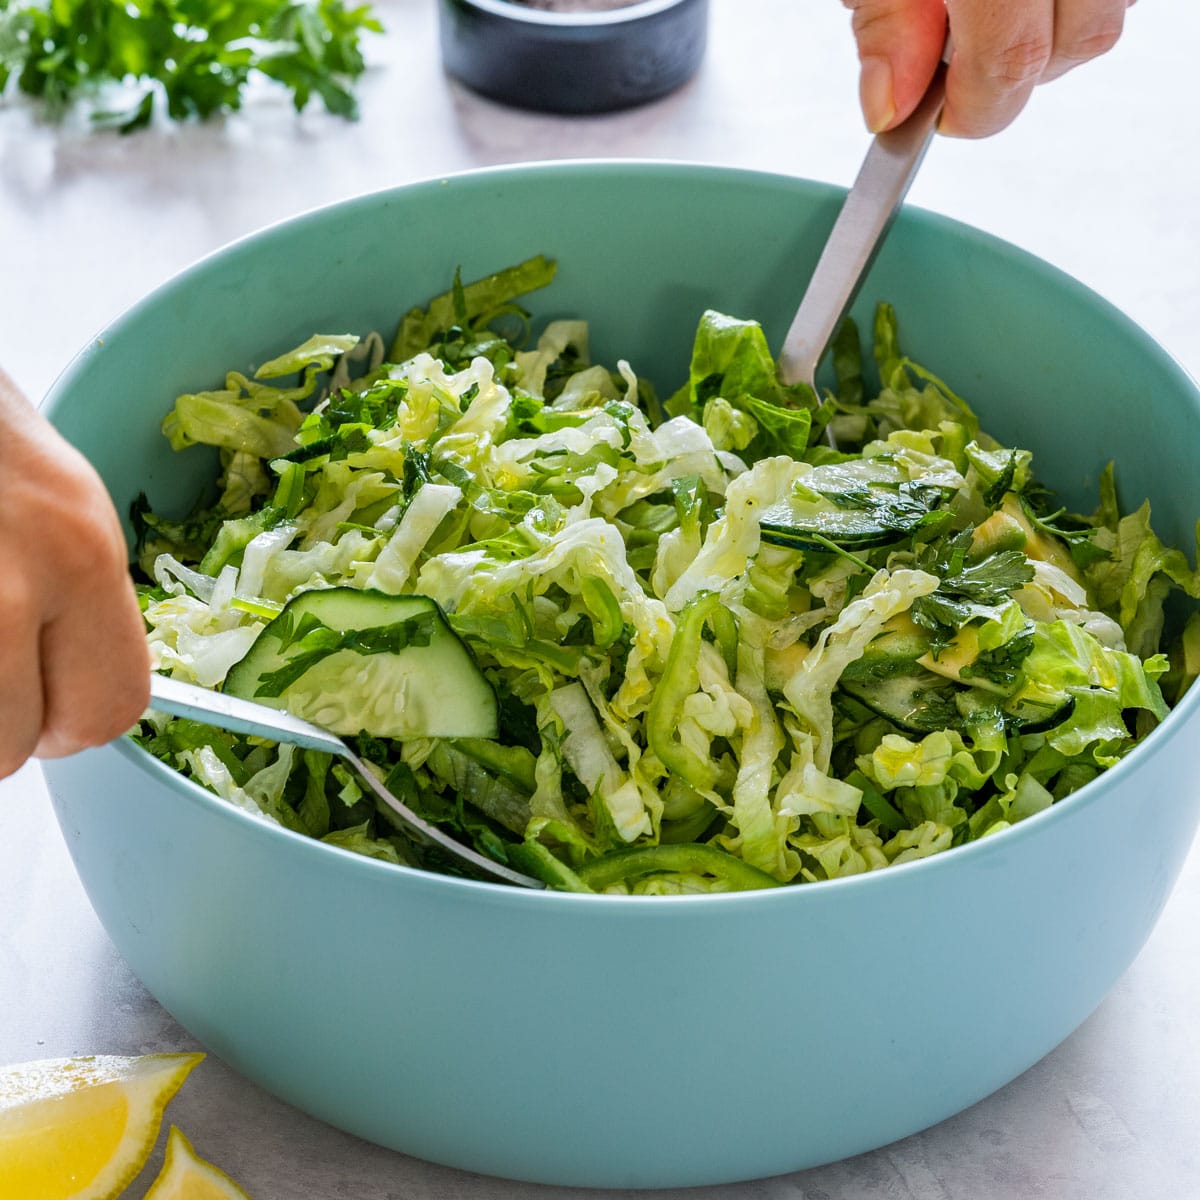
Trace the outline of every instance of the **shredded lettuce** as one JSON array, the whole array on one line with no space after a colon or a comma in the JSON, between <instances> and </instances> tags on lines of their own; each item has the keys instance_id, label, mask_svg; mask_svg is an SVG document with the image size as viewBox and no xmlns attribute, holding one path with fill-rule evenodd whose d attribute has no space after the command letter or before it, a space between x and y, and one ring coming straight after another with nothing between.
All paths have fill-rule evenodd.
<instances>
[{"instance_id":1,"label":"shredded lettuce","mask_svg":"<svg viewBox=\"0 0 1200 1200\"><path fill-rule=\"evenodd\" d=\"M1148 505L1122 510L1110 467L1092 516L1066 514L1037 479L1032 449L998 445L951 387L901 353L894 312L881 305L873 333L875 391L856 329L848 323L833 347L837 389L823 396L781 383L760 325L711 311L702 315L684 381L663 405L630 363L593 364L583 320L553 320L532 340L518 297L551 281L555 265L541 257L449 291L403 317L385 355L380 334L316 336L217 389L180 395L163 427L176 450L202 442L222 451L213 493L180 519L137 504L143 612L156 669L217 689L288 600L308 590L345 586L435 598L493 687L501 710L499 739L394 739L364 727L355 749L409 807L478 850L566 890L663 895L799 884L882 869L999 833L1075 791L1133 750L1200 674L1200 578L1186 554L1155 536ZM330 758L148 713L135 736L149 751L230 802L302 834L375 858L449 872L461 867L409 837L396 819ZM823 444L828 423L840 449Z\"/></svg>"}]
</instances>

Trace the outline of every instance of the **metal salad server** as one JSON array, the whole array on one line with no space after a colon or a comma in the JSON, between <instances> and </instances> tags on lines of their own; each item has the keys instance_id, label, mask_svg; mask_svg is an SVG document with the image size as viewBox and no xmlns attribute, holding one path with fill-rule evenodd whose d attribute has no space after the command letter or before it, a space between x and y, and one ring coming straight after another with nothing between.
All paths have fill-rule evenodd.
<instances>
[{"instance_id":1,"label":"metal salad server","mask_svg":"<svg viewBox=\"0 0 1200 1200\"><path fill-rule=\"evenodd\" d=\"M260 736L275 741L330 753L346 761L373 793L395 812L413 833L496 880L532 889L542 889L546 886L540 881L495 862L457 841L416 814L389 791L368 766L342 739L319 726L267 706L186 683L156 673L151 675L151 708L167 714L188 718L229 731Z\"/></svg>"},{"instance_id":2,"label":"metal salad server","mask_svg":"<svg viewBox=\"0 0 1200 1200\"><path fill-rule=\"evenodd\" d=\"M928 88L914 112L896 128L875 136L829 235L778 357L779 378L786 384L805 383L814 388L817 367L848 309L913 181L934 134L945 100L945 74L952 50L948 39L939 65ZM837 448L831 430L826 427L826 442Z\"/></svg>"}]
</instances>

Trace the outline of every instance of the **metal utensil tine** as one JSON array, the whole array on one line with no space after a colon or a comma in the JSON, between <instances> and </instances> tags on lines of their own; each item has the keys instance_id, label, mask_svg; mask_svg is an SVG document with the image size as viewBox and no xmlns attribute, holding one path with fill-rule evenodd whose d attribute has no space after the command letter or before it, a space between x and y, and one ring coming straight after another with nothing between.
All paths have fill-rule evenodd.
<instances>
[{"instance_id":1,"label":"metal utensil tine","mask_svg":"<svg viewBox=\"0 0 1200 1200\"><path fill-rule=\"evenodd\" d=\"M419 816L395 796L341 738L314 724L280 710L155 674L151 678L151 707L157 711L194 720L234 732L259 736L333 754L348 762L367 786L398 815L408 828L454 857L497 879L526 888L543 889L545 885L540 881L495 862L457 841Z\"/></svg>"},{"instance_id":2,"label":"metal utensil tine","mask_svg":"<svg viewBox=\"0 0 1200 1200\"><path fill-rule=\"evenodd\" d=\"M452 838L413 812L387 788L361 759L343 743L342 757L352 764L361 778L379 798L401 817L405 824L458 859L471 863L480 871L510 883L532 889L544 889L545 885L540 881L497 863Z\"/></svg>"}]
</instances>

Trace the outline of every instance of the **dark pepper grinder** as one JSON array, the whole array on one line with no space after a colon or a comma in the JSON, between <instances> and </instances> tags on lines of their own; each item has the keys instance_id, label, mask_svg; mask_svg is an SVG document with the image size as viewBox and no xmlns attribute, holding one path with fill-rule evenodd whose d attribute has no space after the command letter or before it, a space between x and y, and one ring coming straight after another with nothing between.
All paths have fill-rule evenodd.
<instances>
[{"instance_id":1,"label":"dark pepper grinder","mask_svg":"<svg viewBox=\"0 0 1200 1200\"><path fill-rule=\"evenodd\" d=\"M699 67L705 50L709 0L438 0L442 58L446 71L476 92L503 103L527 109L568 114L598 113L631 107L664 96L690 79Z\"/></svg>"}]
</instances>

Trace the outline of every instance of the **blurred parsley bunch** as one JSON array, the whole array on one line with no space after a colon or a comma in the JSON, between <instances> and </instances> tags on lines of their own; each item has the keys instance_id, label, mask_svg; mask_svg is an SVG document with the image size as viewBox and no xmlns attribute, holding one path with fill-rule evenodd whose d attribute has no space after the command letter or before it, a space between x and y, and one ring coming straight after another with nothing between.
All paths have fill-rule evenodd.
<instances>
[{"instance_id":1,"label":"blurred parsley bunch","mask_svg":"<svg viewBox=\"0 0 1200 1200\"><path fill-rule=\"evenodd\" d=\"M353 119L358 113L351 85L366 69L359 44L362 32L383 32L369 4L349 7L341 0L0 0L0 96L13 84L22 92L41 98L55 115L81 96L98 98L106 84L134 84L135 100L120 111L96 111L92 118L128 132L149 124L158 103L165 103L170 118L204 117L240 108L245 85L256 74L290 89L297 112L318 95L328 111Z\"/></svg>"}]
</instances>

